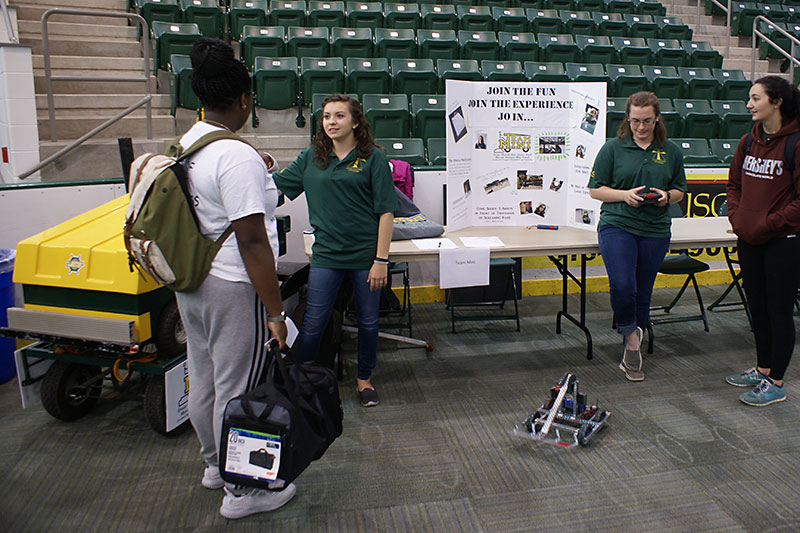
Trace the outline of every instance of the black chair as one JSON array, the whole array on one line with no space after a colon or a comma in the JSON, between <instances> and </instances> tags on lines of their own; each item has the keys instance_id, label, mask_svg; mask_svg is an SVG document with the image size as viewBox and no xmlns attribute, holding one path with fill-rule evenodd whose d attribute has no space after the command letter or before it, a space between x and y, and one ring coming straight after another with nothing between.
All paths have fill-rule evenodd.
<instances>
[{"instance_id":1,"label":"black chair","mask_svg":"<svg viewBox=\"0 0 800 533\"><path fill-rule=\"evenodd\" d=\"M705 308L695 275L710 268L708 264L688 256L688 251L682 250L678 255L665 257L658 273L669 275L681 275L687 276L681 288L671 302L667 305L650 307L650 311L663 311L667 315L681 298L690 282L693 286L700 311L700 315L661 317L655 318L651 317L648 332L649 336L647 353L652 353L654 335L652 331L652 325L702 320L704 327L704 331L708 332L709 328ZM679 204L669 204L669 215L673 218L681 218L683 214Z\"/></svg>"},{"instance_id":2,"label":"black chair","mask_svg":"<svg viewBox=\"0 0 800 533\"><path fill-rule=\"evenodd\" d=\"M718 308L729 307L737 307L741 306L744 310L749 324L752 330L752 320L744 291L742 285L742 276L737 253L735 247L724 247L723 251L732 280L720 296L711 304L707 308L710 312ZM733 290L735 288L739 296L739 301L723 302L726 298ZM727 200L720 207L718 216L727 216ZM737 266L740 270L735 270Z\"/></svg>"},{"instance_id":3,"label":"black chair","mask_svg":"<svg viewBox=\"0 0 800 533\"><path fill-rule=\"evenodd\" d=\"M490 259L490 285L483 287L469 287L450 289L446 290L446 308L450 310L452 333L456 332L455 321L516 320L516 331L520 331L518 300L521 296L520 287L517 283L517 272L521 273L521 260L509 258ZM514 313L473 313L456 315L455 307L478 309L494 308L504 310L505 303L509 298L513 298L514 304Z\"/></svg>"}]
</instances>

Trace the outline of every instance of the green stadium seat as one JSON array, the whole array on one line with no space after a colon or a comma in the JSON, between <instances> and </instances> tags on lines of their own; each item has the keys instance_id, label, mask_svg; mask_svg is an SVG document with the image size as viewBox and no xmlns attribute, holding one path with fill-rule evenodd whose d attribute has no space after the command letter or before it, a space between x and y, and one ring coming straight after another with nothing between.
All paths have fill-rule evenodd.
<instances>
[{"instance_id":1,"label":"green stadium seat","mask_svg":"<svg viewBox=\"0 0 800 533\"><path fill-rule=\"evenodd\" d=\"M436 63L437 74L439 79L440 93L444 95L445 89L445 82L447 79L460 80L479 81L483 79L479 69L479 65L477 60L467 59L457 59L453 60L445 59L438 59Z\"/></svg>"},{"instance_id":2,"label":"green stadium seat","mask_svg":"<svg viewBox=\"0 0 800 533\"><path fill-rule=\"evenodd\" d=\"M331 29L331 55L345 59L352 58L369 58L373 57L373 45L372 30L369 28L351 28L335 27Z\"/></svg>"},{"instance_id":3,"label":"green stadium seat","mask_svg":"<svg viewBox=\"0 0 800 533\"><path fill-rule=\"evenodd\" d=\"M621 14L617 13L594 12L592 15L594 21L599 35L605 35L611 37L627 37L628 27Z\"/></svg>"},{"instance_id":4,"label":"green stadium seat","mask_svg":"<svg viewBox=\"0 0 800 533\"><path fill-rule=\"evenodd\" d=\"M682 67L683 66L689 66L689 53L681 46L680 41L673 39L655 39L651 38L646 40L648 46L651 50L652 58L652 64L656 65Z\"/></svg>"},{"instance_id":5,"label":"green stadium seat","mask_svg":"<svg viewBox=\"0 0 800 533\"><path fill-rule=\"evenodd\" d=\"M752 85L751 81L746 78L744 72L740 69L712 69L712 73L719 83L722 89L720 95L722 99L729 100L736 100L747 101L749 98L749 90Z\"/></svg>"},{"instance_id":6,"label":"green stadium seat","mask_svg":"<svg viewBox=\"0 0 800 533\"><path fill-rule=\"evenodd\" d=\"M286 55L285 44L285 29L280 26L243 26L239 47L240 49L240 58L251 72L254 65L254 58L259 56L268 57L282 57Z\"/></svg>"},{"instance_id":7,"label":"green stadium seat","mask_svg":"<svg viewBox=\"0 0 800 533\"><path fill-rule=\"evenodd\" d=\"M569 80L563 63L559 62L541 62L527 61L523 64L527 79L532 81L541 82L568 82Z\"/></svg>"},{"instance_id":8,"label":"green stadium seat","mask_svg":"<svg viewBox=\"0 0 800 533\"><path fill-rule=\"evenodd\" d=\"M171 105L170 114L174 117L178 107L186 109L196 110L200 108L201 104L191 87L191 83L192 69L190 57L186 55L175 54L171 56L168 70L169 78L169 85L171 100Z\"/></svg>"},{"instance_id":9,"label":"green stadium seat","mask_svg":"<svg viewBox=\"0 0 800 533\"><path fill-rule=\"evenodd\" d=\"M308 25L314 27L319 27L323 26L331 29L335 27L345 27L345 5L343 1L310 1L308 5L308 16L307 14Z\"/></svg>"},{"instance_id":10,"label":"green stadium seat","mask_svg":"<svg viewBox=\"0 0 800 533\"><path fill-rule=\"evenodd\" d=\"M726 11L721 7L715 4L714 4L712 0L704 0L705 15L713 15L726 16ZM740 2L732 2L733 6Z\"/></svg>"},{"instance_id":11,"label":"green stadium seat","mask_svg":"<svg viewBox=\"0 0 800 533\"><path fill-rule=\"evenodd\" d=\"M651 86L651 90L660 98L681 98L683 95L684 85L684 81L678 74L676 67L670 66L642 66L643 73L648 80Z\"/></svg>"},{"instance_id":12,"label":"green stadium seat","mask_svg":"<svg viewBox=\"0 0 800 533\"><path fill-rule=\"evenodd\" d=\"M702 67L677 67L678 74L684 82L684 94L693 98L711 100L717 98L720 87L719 83L712 74L710 69Z\"/></svg>"},{"instance_id":13,"label":"green stadium seat","mask_svg":"<svg viewBox=\"0 0 800 533\"><path fill-rule=\"evenodd\" d=\"M583 11L593 13L597 13L602 12L605 8L605 2L602 0L574 0L574 9L578 11Z\"/></svg>"},{"instance_id":14,"label":"green stadium seat","mask_svg":"<svg viewBox=\"0 0 800 533\"><path fill-rule=\"evenodd\" d=\"M760 20L757 24L757 29L782 50L786 51L790 51L791 43L790 39L783 34L780 30L787 31L786 25L781 23L770 23ZM759 59L778 58L786 57L781 54L779 50L769 44L762 37L757 37L757 43L759 51Z\"/></svg>"},{"instance_id":15,"label":"green stadium seat","mask_svg":"<svg viewBox=\"0 0 800 533\"><path fill-rule=\"evenodd\" d=\"M668 98L658 97L659 105L661 112L675 112L675 107L673 103L673 99ZM674 71L677 72L677 69Z\"/></svg>"},{"instance_id":16,"label":"green stadium seat","mask_svg":"<svg viewBox=\"0 0 800 533\"><path fill-rule=\"evenodd\" d=\"M490 81L527 81L522 65L519 61L511 60L503 61L481 60L481 70L485 80Z\"/></svg>"},{"instance_id":17,"label":"green stadium seat","mask_svg":"<svg viewBox=\"0 0 800 533\"><path fill-rule=\"evenodd\" d=\"M528 28L528 22L524 9L517 7L492 7L491 12L494 22L494 27L495 31L514 32L519 33L526 32Z\"/></svg>"},{"instance_id":18,"label":"green stadium seat","mask_svg":"<svg viewBox=\"0 0 800 533\"><path fill-rule=\"evenodd\" d=\"M490 8L499 7L508 7L509 2L506 0L482 0L482 2L477 2L478 4L485 3L486 6ZM522 6L514 5L510 7L520 7Z\"/></svg>"},{"instance_id":19,"label":"green stadium seat","mask_svg":"<svg viewBox=\"0 0 800 533\"><path fill-rule=\"evenodd\" d=\"M225 25L225 14L220 8L216 0L181 0L181 6L183 14L183 22L194 23L198 25L202 34L207 37L220 38L224 37Z\"/></svg>"},{"instance_id":20,"label":"green stadium seat","mask_svg":"<svg viewBox=\"0 0 800 533\"><path fill-rule=\"evenodd\" d=\"M565 10L569 11L574 9L574 4L573 0L544 0L544 7L548 9Z\"/></svg>"},{"instance_id":21,"label":"green stadium seat","mask_svg":"<svg viewBox=\"0 0 800 533\"><path fill-rule=\"evenodd\" d=\"M480 4L480 1L474 0L451 0L451 4L455 6L463 5L466 6L470 6L474 4Z\"/></svg>"},{"instance_id":22,"label":"green stadium seat","mask_svg":"<svg viewBox=\"0 0 800 533\"><path fill-rule=\"evenodd\" d=\"M403 59L395 58L390 61L392 77L392 93L404 93L410 96L414 94L429 94L436 93L438 89L438 79L434 68L434 64L433 60L427 58L415 59Z\"/></svg>"},{"instance_id":23,"label":"green stadium seat","mask_svg":"<svg viewBox=\"0 0 800 533\"><path fill-rule=\"evenodd\" d=\"M417 94L411 96L411 111L413 130L412 135L417 138L421 138L426 141L432 138L440 138L445 137L446 132L445 127L445 96L433 94Z\"/></svg>"},{"instance_id":24,"label":"green stadium seat","mask_svg":"<svg viewBox=\"0 0 800 533\"><path fill-rule=\"evenodd\" d=\"M389 136L405 138L409 136L409 128L410 118L408 106L408 97L404 94L364 94L362 100L362 107L370 124L373 137L385 137Z\"/></svg>"},{"instance_id":25,"label":"green stadium seat","mask_svg":"<svg viewBox=\"0 0 800 533\"><path fill-rule=\"evenodd\" d=\"M312 95L317 94L330 94L341 93L345 91L344 74L344 62L342 58L338 57L326 57L322 58L308 57L302 57L300 65L300 78L303 98L306 103L310 103Z\"/></svg>"},{"instance_id":26,"label":"green stadium seat","mask_svg":"<svg viewBox=\"0 0 800 533\"><path fill-rule=\"evenodd\" d=\"M675 138L673 140L679 147L683 153L683 160L685 165L699 166L719 163L719 159L715 155L711 154L707 139L703 138Z\"/></svg>"},{"instance_id":27,"label":"green stadium seat","mask_svg":"<svg viewBox=\"0 0 800 533\"><path fill-rule=\"evenodd\" d=\"M652 64L652 52L645 39L634 37L626 37L612 36L611 41L617 53L618 61L624 64L635 64L643 66Z\"/></svg>"},{"instance_id":28,"label":"green stadium seat","mask_svg":"<svg viewBox=\"0 0 800 533\"><path fill-rule=\"evenodd\" d=\"M138 13L144 18L150 28L152 28L155 21L164 22L168 23L172 22L176 23L181 22L181 9L178 0L137 0Z\"/></svg>"},{"instance_id":29,"label":"green stadium seat","mask_svg":"<svg viewBox=\"0 0 800 533\"><path fill-rule=\"evenodd\" d=\"M443 4L432 4L422 3L420 7L420 12L422 23L422 28L437 30L457 30L458 26L458 18L456 13L455 6Z\"/></svg>"},{"instance_id":30,"label":"green stadium seat","mask_svg":"<svg viewBox=\"0 0 800 533\"><path fill-rule=\"evenodd\" d=\"M634 0L634 13L653 16L654 18L666 15L666 7L661 2L652 0Z\"/></svg>"},{"instance_id":31,"label":"green stadium seat","mask_svg":"<svg viewBox=\"0 0 800 533\"><path fill-rule=\"evenodd\" d=\"M525 10L529 25L530 32L535 34L542 33L557 34L561 33L562 27L561 19L558 11L551 9L529 9Z\"/></svg>"},{"instance_id":32,"label":"green stadium seat","mask_svg":"<svg viewBox=\"0 0 800 533\"><path fill-rule=\"evenodd\" d=\"M712 110L708 100L696 99L673 99L676 111L681 115L683 122L683 126L681 136L686 137L710 139L716 137L719 123L719 117Z\"/></svg>"},{"instance_id":33,"label":"green stadium seat","mask_svg":"<svg viewBox=\"0 0 800 533\"><path fill-rule=\"evenodd\" d=\"M578 62L581 56L581 53L572 35L566 34L554 34L538 33L537 40L540 50L540 59L547 62L560 62L564 63L573 62Z\"/></svg>"},{"instance_id":34,"label":"green stadium seat","mask_svg":"<svg viewBox=\"0 0 800 533\"><path fill-rule=\"evenodd\" d=\"M175 23L154 21L152 25L152 31L154 36L155 44L154 64L156 69L167 70L169 62L171 56L176 54L181 55L190 55L191 50L194 42L203 37L196 23Z\"/></svg>"},{"instance_id":35,"label":"green stadium seat","mask_svg":"<svg viewBox=\"0 0 800 533\"><path fill-rule=\"evenodd\" d=\"M617 53L608 36L580 35L575 35L575 41L581 52L582 63L614 63L617 59Z\"/></svg>"},{"instance_id":36,"label":"green stadium seat","mask_svg":"<svg viewBox=\"0 0 800 533\"><path fill-rule=\"evenodd\" d=\"M661 113L660 121L664 124L669 138L680 137L683 129L683 120L680 114L676 111L672 99L666 98L659 98L659 105Z\"/></svg>"},{"instance_id":37,"label":"green stadium seat","mask_svg":"<svg viewBox=\"0 0 800 533\"><path fill-rule=\"evenodd\" d=\"M271 58L261 57L255 57L253 74L255 90L255 101L257 106L266 109L287 109L296 105L298 88L298 61L296 57Z\"/></svg>"},{"instance_id":38,"label":"green stadium seat","mask_svg":"<svg viewBox=\"0 0 800 533\"><path fill-rule=\"evenodd\" d=\"M562 23L562 31L575 36L580 35L597 35L598 29L592 16L591 13L583 11L573 11L563 10L559 12Z\"/></svg>"},{"instance_id":39,"label":"green stadium seat","mask_svg":"<svg viewBox=\"0 0 800 533\"><path fill-rule=\"evenodd\" d=\"M244 26L267 26L267 0L230 0L230 4L228 13L229 21L229 35L232 40L240 41L241 39Z\"/></svg>"},{"instance_id":40,"label":"green stadium seat","mask_svg":"<svg viewBox=\"0 0 800 533\"><path fill-rule=\"evenodd\" d=\"M691 40L693 35L693 31L680 17L672 16L661 16L659 17L654 17L660 29L660 33L658 37L666 39Z\"/></svg>"},{"instance_id":41,"label":"green stadium seat","mask_svg":"<svg viewBox=\"0 0 800 533\"><path fill-rule=\"evenodd\" d=\"M524 9L544 9L544 0L515 0L511 3L514 5L518 5Z\"/></svg>"},{"instance_id":42,"label":"green stadium seat","mask_svg":"<svg viewBox=\"0 0 800 533\"><path fill-rule=\"evenodd\" d=\"M379 28L374 30L375 36L375 56L389 59L398 58L417 58L417 44L414 30L410 29L399 29Z\"/></svg>"},{"instance_id":43,"label":"green stadium seat","mask_svg":"<svg viewBox=\"0 0 800 533\"><path fill-rule=\"evenodd\" d=\"M305 27L307 23L306 13L307 7L305 0L280 0L278 1L272 0L270 6L270 10L268 14L269 25L289 27L293 26L298 27Z\"/></svg>"},{"instance_id":44,"label":"green stadium seat","mask_svg":"<svg viewBox=\"0 0 800 533\"><path fill-rule=\"evenodd\" d=\"M711 152L714 155L719 159L721 163L730 164L732 161L739 143L739 138L732 138L728 139L713 139L709 140L709 144Z\"/></svg>"},{"instance_id":45,"label":"green stadium seat","mask_svg":"<svg viewBox=\"0 0 800 533\"><path fill-rule=\"evenodd\" d=\"M347 2L347 26L357 28L367 27L374 31L383 26L383 8L381 2Z\"/></svg>"},{"instance_id":46,"label":"green stadium seat","mask_svg":"<svg viewBox=\"0 0 800 533\"><path fill-rule=\"evenodd\" d=\"M389 60L385 58L355 58L351 57L346 60L346 89L348 93L355 93L361 98L365 94L385 94L390 92L391 84L391 77L389 69Z\"/></svg>"},{"instance_id":47,"label":"green stadium seat","mask_svg":"<svg viewBox=\"0 0 800 533\"><path fill-rule=\"evenodd\" d=\"M296 57L300 59L304 57L328 57L330 53L329 37L330 33L327 27L306 27L290 26L287 30L287 55Z\"/></svg>"},{"instance_id":48,"label":"green stadium seat","mask_svg":"<svg viewBox=\"0 0 800 533\"><path fill-rule=\"evenodd\" d=\"M415 3L383 3L384 26L388 28L397 29L410 29L415 30L420 27L420 15L419 4Z\"/></svg>"},{"instance_id":49,"label":"green stadium seat","mask_svg":"<svg viewBox=\"0 0 800 533\"><path fill-rule=\"evenodd\" d=\"M430 138L427 142L427 159L430 165L437 166L446 166L447 162L446 151L446 138Z\"/></svg>"},{"instance_id":50,"label":"green stadium seat","mask_svg":"<svg viewBox=\"0 0 800 533\"><path fill-rule=\"evenodd\" d=\"M522 33L502 32L497 33L502 53L501 54L504 59L509 60L524 61L531 58L538 58L539 52L538 44L533 33Z\"/></svg>"},{"instance_id":51,"label":"green stadium seat","mask_svg":"<svg viewBox=\"0 0 800 533\"><path fill-rule=\"evenodd\" d=\"M425 157L424 143L422 139L416 138L380 138L376 137L376 143L384 149L389 160L401 160L406 162L413 166L424 166L428 163Z\"/></svg>"},{"instance_id":52,"label":"green stadium seat","mask_svg":"<svg viewBox=\"0 0 800 533\"><path fill-rule=\"evenodd\" d=\"M567 62L564 66L567 75L572 82L601 82L606 83L608 88L609 79L602 64L589 64L573 63Z\"/></svg>"},{"instance_id":53,"label":"green stadium seat","mask_svg":"<svg viewBox=\"0 0 800 533\"><path fill-rule=\"evenodd\" d=\"M753 124L752 115L748 110L745 103L739 100L711 100L711 108L720 118L718 136L725 138L739 138L748 133L752 128Z\"/></svg>"},{"instance_id":54,"label":"green stadium seat","mask_svg":"<svg viewBox=\"0 0 800 533\"><path fill-rule=\"evenodd\" d=\"M461 58L466 59L473 59L480 61L485 59L490 60L497 60L500 56L500 46L494 31L473 31L459 30L458 37Z\"/></svg>"},{"instance_id":55,"label":"green stadium seat","mask_svg":"<svg viewBox=\"0 0 800 533\"><path fill-rule=\"evenodd\" d=\"M651 15L629 14L624 14L623 19L628 27L628 34L630 37L651 38L658 38L660 33L660 29Z\"/></svg>"},{"instance_id":56,"label":"green stadium seat","mask_svg":"<svg viewBox=\"0 0 800 533\"><path fill-rule=\"evenodd\" d=\"M615 137L620 124L626 120L626 112L627 98L611 97L613 98L607 98L606 125L606 137L608 138Z\"/></svg>"},{"instance_id":57,"label":"green stadium seat","mask_svg":"<svg viewBox=\"0 0 800 533\"><path fill-rule=\"evenodd\" d=\"M789 22L790 18L790 12L779 2L777 3L757 3L757 5L763 12L765 17L774 22L781 23Z\"/></svg>"},{"instance_id":58,"label":"green stadium seat","mask_svg":"<svg viewBox=\"0 0 800 533\"><path fill-rule=\"evenodd\" d=\"M456 33L454 30L428 29L421 29L417 31L417 38L419 46L419 53L417 57L433 59L434 61L438 59L458 59L459 55L459 47Z\"/></svg>"},{"instance_id":59,"label":"green stadium seat","mask_svg":"<svg viewBox=\"0 0 800 533\"><path fill-rule=\"evenodd\" d=\"M615 97L628 97L636 92L650 90L650 85L648 80L644 75L639 65L607 64L606 69L607 75L613 87L613 93Z\"/></svg>"},{"instance_id":60,"label":"green stadium seat","mask_svg":"<svg viewBox=\"0 0 800 533\"><path fill-rule=\"evenodd\" d=\"M731 8L731 36L739 35L752 36L753 22L756 17L764 14L755 2L733 2Z\"/></svg>"},{"instance_id":61,"label":"green stadium seat","mask_svg":"<svg viewBox=\"0 0 800 533\"><path fill-rule=\"evenodd\" d=\"M605 0L605 7L604 11L608 13L633 14L635 10L633 0Z\"/></svg>"},{"instance_id":62,"label":"green stadium seat","mask_svg":"<svg viewBox=\"0 0 800 533\"><path fill-rule=\"evenodd\" d=\"M457 5L456 10L457 16L459 20L459 27L465 31L492 31L494 23L490 9L486 6L473 6Z\"/></svg>"},{"instance_id":63,"label":"green stadium seat","mask_svg":"<svg viewBox=\"0 0 800 533\"><path fill-rule=\"evenodd\" d=\"M689 57L689 62L686 66L714 68L721 68L723 60L722 55L712 47L710 43L706 41L697 41L685 40L680 42Z\"/></svg>"}]
</instances>

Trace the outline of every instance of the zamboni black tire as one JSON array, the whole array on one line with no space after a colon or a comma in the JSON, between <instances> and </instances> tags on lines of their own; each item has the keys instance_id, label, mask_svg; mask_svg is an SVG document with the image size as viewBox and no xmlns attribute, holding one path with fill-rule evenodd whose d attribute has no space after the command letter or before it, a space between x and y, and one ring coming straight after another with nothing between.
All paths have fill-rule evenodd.
<instances>
[{"instance_id":1,"label":"zamboni black tire","mask_svg":"<svg viewBox=\"0 0 800 533\"><path fill-rule=\"evenodd\" d=\"M143 400L143 407L145 419L150 427L156 432L162 435L170 437L179 435L186 431L191 424L187 421L170 431L166 431L166 406L164 376L153 375L148 377Z\"/></svg>"},{"instance_id":2,"label":"zamboni black tire","mask_svg":"<svg viewBox=\"0 0 800 533\"><path fill-rule=\"evenodd\" d=\"M100 374L100 368L63 361L55 361L44 375L41 387L41 400L44 408L52 416L63 421L72 421L82 417L91 411L97 402L102 388L102 382L98 381L87 387L79 387L80 384Z\"/></svg>"},{"instance_id":3,"label":"zamboni black tire","mask_svg":"<svg viewBox=\"0 0 800 533\"><path fill-rule=\"evenodd\" d=\"M176 300L172 299L164 306L159 314L155 328L153 339L159 354L166 357L174 357L186 351L186 333L180 315Z\"/></svg>"}]
</instances>

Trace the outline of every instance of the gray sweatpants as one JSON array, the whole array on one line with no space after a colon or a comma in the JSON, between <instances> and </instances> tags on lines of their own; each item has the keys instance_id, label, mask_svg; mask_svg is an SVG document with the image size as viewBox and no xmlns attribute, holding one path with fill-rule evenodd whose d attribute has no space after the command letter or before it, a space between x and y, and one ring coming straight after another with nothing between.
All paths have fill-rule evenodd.
<instances>
[{"instance_id":1,"label":"gray sweatpants","mask_svg":"<svg viewBox=\"0 0 800 533\"><path fill-rule=\"evenodd\" d=\"M250 283L231 282L209 275L197 291L190 293L176 293L178 305L187 336L187 356L189 375L189 416L201 444L201 455L208 464L217 465L223 414L228 400L253 388L260 383L267 352L264 346L269 337L266 310Z\"/></svg>"}]
</instances>

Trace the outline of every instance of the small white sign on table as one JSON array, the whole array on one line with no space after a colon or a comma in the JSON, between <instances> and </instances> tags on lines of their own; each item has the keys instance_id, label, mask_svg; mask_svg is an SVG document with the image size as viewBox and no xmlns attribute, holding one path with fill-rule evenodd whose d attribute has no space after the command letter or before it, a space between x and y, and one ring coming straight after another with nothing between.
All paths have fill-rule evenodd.
<instances>
[{"instance_id":1,"label":"small white sign on table","mask_svg":"<svg viewBox=\"0 0 800 533\"><path fill-rule=\"evenodd\" d=\"M456 249L442 249L439 253L439 264L440 268L439 285L443 289L489 285L490 248L458 248Z\"/></svg>"},{"instance_id":2,"label":"small white sign on table","mask_svg":"<svg viewBox=\"0 0 800 533\"><path fill-rule=\"evenodd\" d=\"M166 431L171 431L187 420L189 417L188 409L189 383L188 366L186 360L167 371L164 375L165 384L166 416Z\"/></svg>"}]
</instances>

